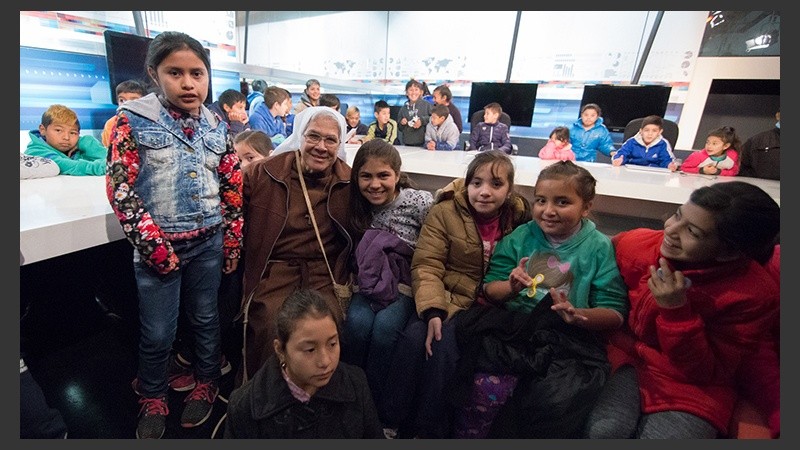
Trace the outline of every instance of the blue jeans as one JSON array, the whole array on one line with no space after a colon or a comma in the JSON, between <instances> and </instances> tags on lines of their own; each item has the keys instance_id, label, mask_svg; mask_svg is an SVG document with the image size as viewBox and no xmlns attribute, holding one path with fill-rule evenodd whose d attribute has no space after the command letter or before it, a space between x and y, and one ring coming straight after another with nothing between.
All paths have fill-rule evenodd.
<instances>
[{"instance_id":1,"label":"blue jeans","mask_svg":"<svg viewBox=\"0 0 800 450\"><path fill-rule=\"evenodd\" d=\"M197 381L210 381L220 378L221 347L220 330L217 302L217 295L222 273L223 259L223 233L221 229L203 241L177 244L173 247L180 260L180 269L165 275L161 275L141 261L139 253L134 251L134 267L139 297L141 332L139 347L138 390L145 398L166 396L168 389L167 371L170 353L176 334L180 305L182 301L194 339L194 349L196 357L194 368Z\"/></svg>"},{"instance_id":2,"label":"blue jeans","mask_svg":"<svg viewBox=\"0 0 800 450\"><path fill-rule=\"evenodd\" d=\"M355 293L351 299L343 329L343 360L364 368L375 402L379 402L381 397L388 370L396 344L408 320L415 312L415 303L411 297L398 293L397 299L386 307L376 313L371 307L369 299L361 294Z\"/></svg>"}]
</instances>

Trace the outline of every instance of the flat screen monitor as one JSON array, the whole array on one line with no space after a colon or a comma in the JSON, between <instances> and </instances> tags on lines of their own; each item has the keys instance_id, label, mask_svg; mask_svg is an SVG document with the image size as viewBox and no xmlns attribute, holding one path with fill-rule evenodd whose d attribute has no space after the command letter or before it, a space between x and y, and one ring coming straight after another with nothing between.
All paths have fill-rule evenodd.
<instances>
[{"instance_id":1,"label":"flat screen monitor","mask_svg":"<svg viewBox=\"0 0 800 450\"><path fill-rule=\"evenodd\" d=\"M652 115L657 115L663 118L666 112L671 90L670 86L643 85L632 86L610 85L585 85L581 102L581 108L587 103L594 103L600 106L604 125L612 132L623 132L627 123L634 119Z\"/></svg>"},{"instance_id":2,"label":"flat screen monitor","mask_svg":"<svg viewBox=\"0 0 800 450\"><path fill-rule=\"evenodd\" d=\"M496 102L500 104L503 111L510 116L512 126L531 127L538 85L534 83L507 83L485 82L472 82L467 123L475 112L483 109L489 103Z\"/></svg>"},{"instance_id":3,"label":"flat screen monitor","mask_svg":"<svg viewBox=\"0 0 800 450\"><path fill-rule=\"evenodd\" d=\"M148 47L153 38L107 30L104 33L106 53L112 102L118 105L115 89L120 82L131 79L137 80L145 86L152 86L151 82L145 66ZM211 76L209 72L208 94L205 101L206 105L213 103ZM206 53L210 56L210 49L205 49Z\"/></svg>"},{"instance_id":4,"label":"flat screen monitor","mask_svg":"<svg viewBox=\"0 0 800 450\"><path fill-rule=\"evenodd\" d=\"M709 11L705 30L698 55L700 57L725 57L780 56L780 11L718 11Z\"/></svg>"}]
</instances>

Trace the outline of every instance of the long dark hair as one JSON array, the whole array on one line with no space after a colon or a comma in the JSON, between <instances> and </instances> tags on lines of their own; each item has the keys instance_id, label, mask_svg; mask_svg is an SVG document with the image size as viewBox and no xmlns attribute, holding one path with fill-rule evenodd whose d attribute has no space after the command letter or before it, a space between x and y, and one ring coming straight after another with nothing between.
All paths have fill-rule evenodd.
<instances>
[{"instance_id":1,"label":"long dark hair","mask_svg":"<svg viewBox=\"0 0 800 450\"><path fill-rule=\"evenodd\" d=\"M595 198L597 181L589 171L569 160L556 161L541 170L537 179L537 183L544 180L565 180L573 187L575 191L584 203L589 203Z\"/></svg>"},{"instance_id":2,"label":"long dark hair","mask_svg":"<svg viewBox=\"0 0 800 450\"><path fill-rule=\"evenodd\" d=\"M772 255L775 245L778 241L780 229L780 207L774 199L759 187L742 181L718 182L692 191L689 201L712 213L716 224L716 231L721 241L762 264L766 263Z\"/></svg>"},{"instance_id":3,"label":"long dark hair","mask_svg":"<svg viewBox=\"0 0 800 450\"><path fill-rule=\"evenodd\" d=\"M309 289L300 289L295 291L287 297L277 312L275 319L276 323L277 337L280 343L281 348L285 350L286 345L296 327L296 323L300 320L307 317L319 319L329 317L333 320L336 325L337 330L341 335L340 324L336 314L322 295L317 290Z\"/></svg>"},{"instance_id":4,"label":"long dark hair","mask_svg":"<svg viewBox=\"0 0 800 450\"><path fill-rule=\"evenodd\" d=\"M157 69L161 62L174 52L181 50L190 50L202 61L207 71L207 75L210 80L211 74L210 59L204 48L200 42L187 34L181 32L171 31L166 31L157 35L149 44L145 62L145 67L157 73Z\"/></svg>"},{"instance_id":5,"label":"long dark hair","mask_svg":"<svg viewBox=\"0 0 800 450\"><path fill-rule=\"evenodd\" d=\"M402 159L395 146L381 139L373 139L360 146L354 158L351 171L351 208L350 221L353 228L360 237L365 231L371 227L373 212L373 206L362 195L358 182L360 169L371 159L377 159L391 167L393 171L399 175L399 179L396 185L396 190L403 188L417 188L413 181L401 169Z\"/></svg>"},{"instance_id":6,"label":"long dark hair","mask_svg":"<svg viewBox=\"0 0 800 450\"><path fill-rule=\"evenodd\" d=\"M492 177L498 177L498 167L506 168L506 180L509 186L509 195L500 208L500 227L504 236L512 231L517 226L532 219L530 203L527 199L516 191L514 183L515 175L515 167L508 155L503 150L488 150L479 153L475 156L468 166L465 177L465 188L463 193L471 212L475 213L469 201L467 189L478 169L486 165L490 165Z\"/></svg>"},{"instance_id":7,"label":"long dark hair","mask_svg":"<svg viewBox=\"0 0 800 450\"><path fill-rule=\"evenodd\" d=\"M233 141L235 144L244 143L251 147L264 157L270 156L270 152L274 150L274 146L269 136L263 130L257 130L249 129L241 132L234 136Z\"/></svg>"},{"instance_id":8,"label":"long dark hair","mask_svg":"<svg viewBox=\"0 0 800 450\"><path fill-rule=\"evenodd\" d=\"M708 134L709 138L712 136L717 137L725 143L730 145L728 149L732 149L737 151L741 151L741 141L734 127L728 126L724 126L711 130Z\"/></svg>"}]
</instances>

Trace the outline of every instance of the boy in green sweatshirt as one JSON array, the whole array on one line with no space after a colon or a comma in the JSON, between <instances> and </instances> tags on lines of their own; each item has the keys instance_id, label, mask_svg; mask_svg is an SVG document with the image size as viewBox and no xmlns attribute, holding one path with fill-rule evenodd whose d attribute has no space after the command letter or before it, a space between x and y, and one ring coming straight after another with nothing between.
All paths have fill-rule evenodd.
<instances>
[{"instance_id":1,"label":"boy in green sweatshirt","mask_svg":"<svg viewBox=\"0 0 800 450\"><path fill-rule=\"evenodd\" d=\"M25 150L25 154L47 158L52 160L58 165L61 174L81 176L86 175L106 176L106 166L107 150L98 139L90 135L80 136L80 124L76 113L65 105L53 104L43 113L41 123L37 129L29 132L31 141Z\"/></svg>"}]
</instances>

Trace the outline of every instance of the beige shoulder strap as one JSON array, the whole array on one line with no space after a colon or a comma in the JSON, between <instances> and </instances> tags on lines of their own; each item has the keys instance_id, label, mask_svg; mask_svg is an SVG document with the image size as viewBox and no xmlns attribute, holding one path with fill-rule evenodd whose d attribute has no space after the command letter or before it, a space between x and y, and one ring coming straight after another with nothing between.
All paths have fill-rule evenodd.
<instances>
[{"instance_id":1,"label":"beige shoulder strap","mask_svg":"<svg viewBox=\"0 0 800 450\"><path fill-rule=\"evenodd\" d=\"M301 153L299 149L296 153L296 163L300 182L311 221L313 226L329 273L333 283L337 283L332 272L317 225L305 182L301 162Z\"/></svg>"}]
</instances>

